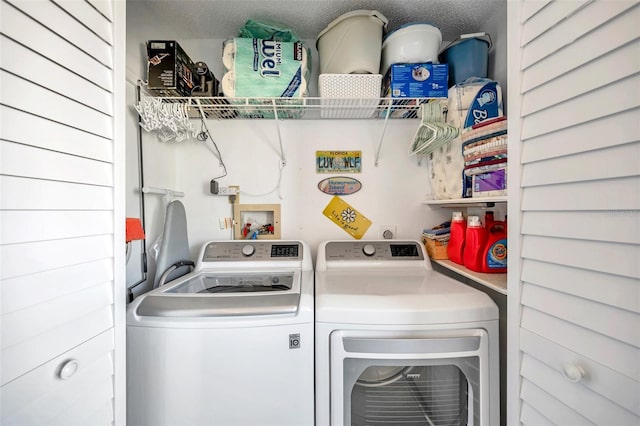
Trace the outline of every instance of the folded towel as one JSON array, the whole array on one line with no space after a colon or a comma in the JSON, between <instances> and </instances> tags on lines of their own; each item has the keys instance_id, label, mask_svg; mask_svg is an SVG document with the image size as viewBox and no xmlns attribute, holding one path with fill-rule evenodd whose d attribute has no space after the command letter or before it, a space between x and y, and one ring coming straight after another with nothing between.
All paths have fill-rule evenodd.
<instances>
[{"instance_id":1,"label":"folded towel","mask_svg":"<svg viewBox=\"0 0 640 426\"><path fill-rule=\"evenodd\" d=\"M507 132L507 124L506 117L502 116L496 118L484 121L464 130L461 135L463 142L470 143L476 140L480 140L494 136L506 134Z\"/></svg>"},{"instance_id":2,"label":"folded towel","mask_svg":"<svg viewBox=\"0 0 640 426\"><path fill-rule=\"evenodd\" d=\"M143 229L139 218L126 218L126 228L125 235L127 243L134 240L140 240L145 238L144 230Z\"/></svg>"}]
</instances>

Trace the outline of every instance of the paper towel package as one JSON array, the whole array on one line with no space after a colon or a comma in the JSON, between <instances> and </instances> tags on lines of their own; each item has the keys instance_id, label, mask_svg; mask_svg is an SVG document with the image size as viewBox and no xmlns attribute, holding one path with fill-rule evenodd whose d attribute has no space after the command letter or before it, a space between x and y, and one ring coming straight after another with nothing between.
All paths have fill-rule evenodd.
<instances>
[{"instance_id":1,"label":"paper towel package","mask_svg":"<svg viewBox=\"0 0 640 426\"><path fill-rule=\"evenodd\" d=\"M272 105L270 100L260 100L254 98L278 98L289 99L278 103L295 104L301 102L293 100L308 96L307 80L310 73L309 51L299 42L283 42L279 41L247 38L236 38L225 41L223 48L223 63L226 71L221 82L223 94L229 98L253 98L248 103L254 105ZM248 117L273 117L275 112L271 109L252 107L240 109L240 115ZM301 115L301 109L282 110L285 117L295 117ZM245 100L239 101L229 100L235 104L244 104Z\"/></svg>"},{"instance_id":2,"label":"paper towel package","mask_svg":"<svg viewBox=\"0 0 640 426\"><path fill-rule=\"evenodd\" d=\"M501 88L498 82L487 79L475 78L471 78L449 88L448 99L448 111L447 122L463 129L467 128L486 120L503 116L502 99L502 93Z\"/></svg>"},{"instance_id":3,"label":"paper towel package","mask_svg":"<svg viewBox=\"0 0 640 426\"><path fill-rule=\"evenodd\" d=\"M223 53L223 62L227 71L232 73L223 84L223 93L229 97L286 97L290 98L306 96L306 82L309 73L308 64L308 52L300 42L284 42L269 40L242 38L236 38L225 42Z\"/></svg>"}]
</instances>

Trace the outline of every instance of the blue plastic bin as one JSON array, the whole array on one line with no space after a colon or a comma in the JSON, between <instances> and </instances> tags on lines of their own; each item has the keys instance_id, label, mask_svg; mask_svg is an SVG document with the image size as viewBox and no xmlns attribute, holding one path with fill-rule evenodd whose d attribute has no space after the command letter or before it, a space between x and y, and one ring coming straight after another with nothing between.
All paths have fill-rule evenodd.
<instances>
[{"instance_id":1,"label":"blue plastic bin","mask_svg":"<svg viewBox=\"0 0 640 426\"><path fill-rule=\"evenodd\" d=\"M462 36L457 40L453 42L440 53L440 62L449 64L449 87L464 81L470 77L475 77L488 78L488 55L491 45L491 40L488 34L475 37Z\"/></svg>"}]
</instances>

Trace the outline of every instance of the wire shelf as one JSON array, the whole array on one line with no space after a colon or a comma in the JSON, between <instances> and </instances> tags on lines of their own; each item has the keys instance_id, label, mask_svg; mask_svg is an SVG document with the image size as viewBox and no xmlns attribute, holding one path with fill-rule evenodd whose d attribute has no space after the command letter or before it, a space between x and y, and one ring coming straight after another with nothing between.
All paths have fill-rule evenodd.
<instances>
[{"instance_id":1,"label":"wire shelf","mask_svg":"<svg viewBox=\"0 0 640 426\"><path fill-rule=\"evenodd\" d=\"M309 97L293 99L289 98L238 98L216 97L156 97L165 103L184 104L190 117L204 117L208 119L355 119L413 119L420 118L420 104L432 102L442 102L446 103L447 99L435 98L341 98Z\"/></svg>"}]
</instances>

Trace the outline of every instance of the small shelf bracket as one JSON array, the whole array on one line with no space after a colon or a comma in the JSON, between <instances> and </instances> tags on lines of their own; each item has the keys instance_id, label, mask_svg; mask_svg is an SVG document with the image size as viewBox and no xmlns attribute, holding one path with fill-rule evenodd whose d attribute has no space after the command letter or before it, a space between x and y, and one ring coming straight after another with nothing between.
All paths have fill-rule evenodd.
<instances>
[{"instance_id":1,"label":"small shelf bracket","mask_svg":"<svg viewBox=\"0 0 640 426\"><path fill-rule=\"evenodd\" d=\"M375 156L375 160L374 163L375 167L377 167L379 163L379 158L387 127L388 121L390 115L392 102L389 102L385 111L383 127L378 145Z\"/></svg>"},{"instance_id":2,"label":"small shelf bracket","mask_svg":"<svg viewBox=\"0 0 640 426\"><path fill-rule=\"evenodd\" d=\"M191 98L193 99L198 110L200 114L200 118L204 124L206 121L207 117L202 107L202 105L199 99L197 98ZM212 152L222 166L222 160L219 154L214 150L212 150ZM207 133L209 132L207 127ZM213 135L209 135L210 138Z\"/></svg>"},{"instance_id":3,"label":"small shelf bracket","mask_svg":"<svg viewBox=\"0 0 640 426\"><path fill-rule=\"evenodd\" d=\"M281 127L280 120L278 116L278 110L275 99L272 99L272 104L273 108L276 127L279 145L281 162L282 167L286 166L286 160L284 152L282 137Z\"/></svg>"}]
</instances>

